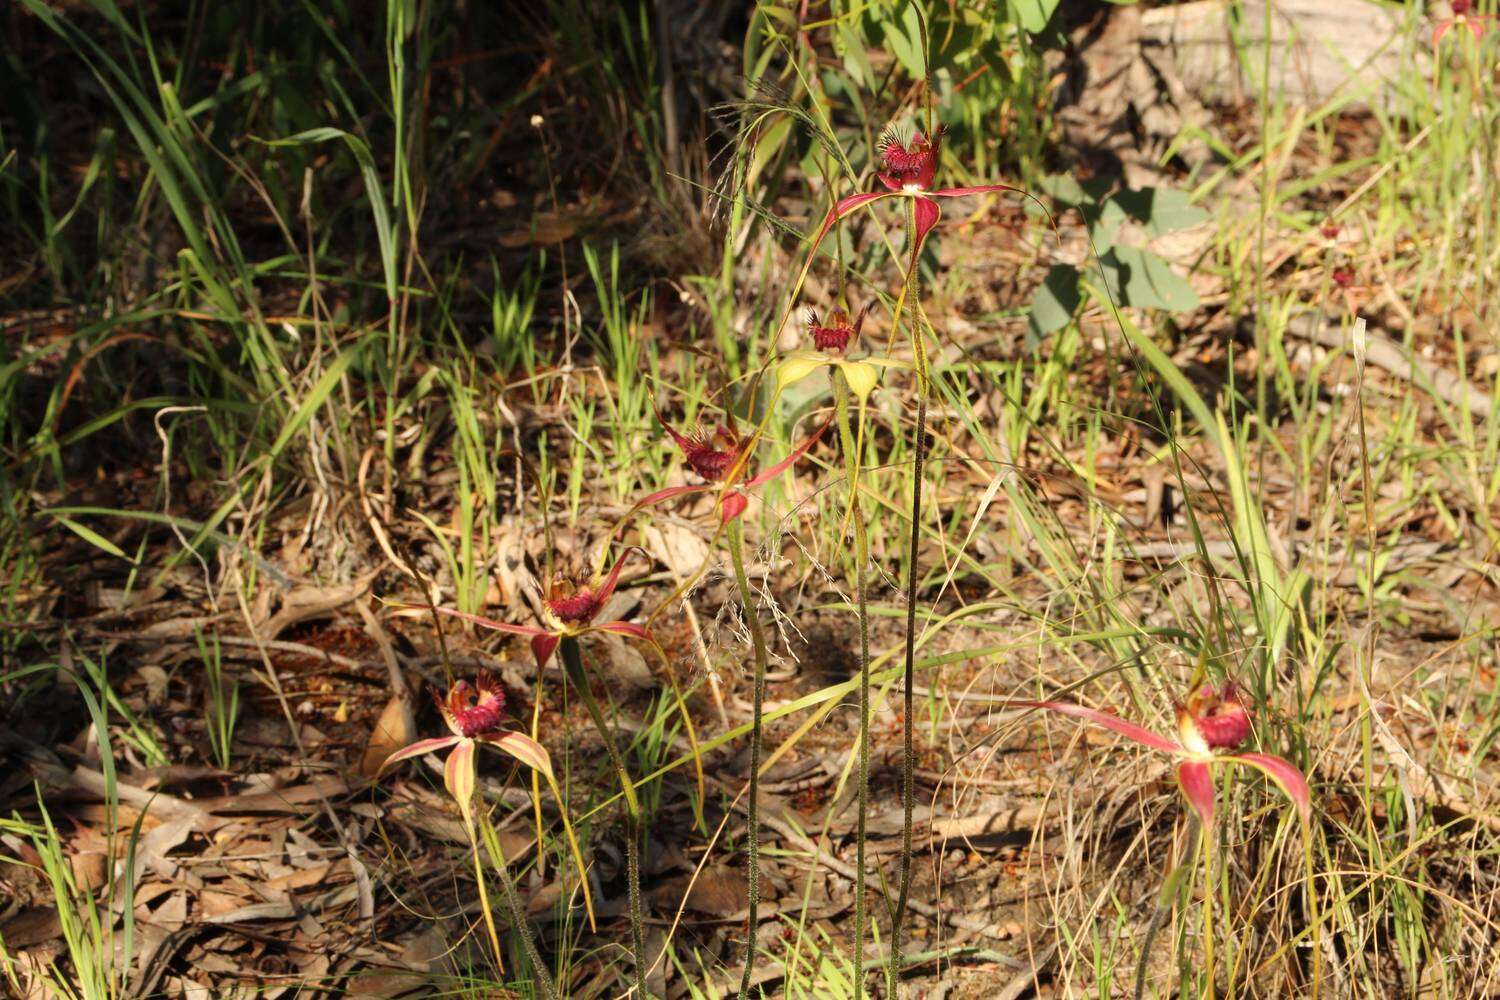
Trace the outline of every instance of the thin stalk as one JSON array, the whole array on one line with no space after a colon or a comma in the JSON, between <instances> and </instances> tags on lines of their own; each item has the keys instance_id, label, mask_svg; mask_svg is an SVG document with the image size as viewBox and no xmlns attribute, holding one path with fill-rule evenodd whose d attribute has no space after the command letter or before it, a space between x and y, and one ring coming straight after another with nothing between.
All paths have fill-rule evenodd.
<instances>
[{"instance_id":1,"label":"thin stalk","mask_svg":"<svg viewBox=\"0 0 1500 1000\"><path fill-rule=\"evenodd\" d=\"M510 875L500 840L487 816L482 819L484 842L500 882L512 926L521 939L523 947L535 971L535 983L539 988L544 1000L559 1000L559 995L536 944L513 880ZM478 862L478 848L475 844L476 866Z\"/></svg>"},{"instance_id":2,"label":"thin stalk","mask_svg":"<svg viewBox=\"0 0 1500 1000\"><path fill-rule=\"evenodd\" d=\"M474 837L475 832L471 827L470 831L473 866L481 904L481 908L493 953L495 958L497 971L503 976L505 965L489 898L480 857L478 841Z\"/></svg>"},{"instance_id":3,"label":"thin stalk","mask_svg":"<svg viewBox=\"0 0 1500 1000\"><path fill-rule=\"evenodd\" d=\"M747 798L747 876L748 936L745 961L738 993L739 1000L747 1000L755 958L760 890L759 849L759 775L763 750L763 709L765 693L765 677L768 657L764 635L744 564L742 527L739 517L729 521L727 534L736 580L747 624L751 634L754 655L753 702L749 788Z\"/></svg>"},{"instance_id":4,"label":"thin stalk","mask_svg":"<svg viewBox=\"0 0 1500 1000\"><path fill-rule=\"evenodd\" d=\"M897 979L901 961L901 931L910 891L914 802L914 777L916 758L914 740L914 669L919 550L929 376L922 329L915 319L909 324L918 393L912 483L908 578L906 590L907 607L903 683L903 742L902 787L903 824L899 871L899 887L897 903L892 911L887 986L888 996L898 997ZM907 237L910 253L903 298L910 303L913 317L916 313L918 257L915 199L907 199ZM893 319L893 333L901 318L899 312Z\"/></svg>"},{"instance_id":5,"label":"thin stalk","mask_svg":"<svg viewBox=\"0 0 1500 1000\"><path fill-rule=\"evenodd\" d=\"M642 835L641 810L634 786L612 733L592 692L584 672L577 637L564 635L560 643L560 652L569 678L580 695L591 718L603 741L617 775L627 807L627 882L628 904L635 972L635 993L642 1000L652 1000L645 983L646 968L640 884L640 840Z\"/></svg>"},{"instance_id":6,"label":"thin stalk","mask_svg":"<svg viewBox=\"0 0 1500 1000\"><path fill-rule=\"evenodd\" d=\"M1201 840L1204 863L1204 891L1203 924L1204 960L1206 979L1205 997L1209 1000L1215 1000L1216 992L1216 975L1214 949L1213 899L1216 888L1214 878L1214 832L1208 824L1201 824Z\"/></svg>"},{"instance_id":7,"label":"thin stalk","mask_svg":"<svg viewBox=\"0 0 1500 1000\"><path fill-rule=\"evenodd\" d=\"M868 758L870 702L869 675L869 639L865 574L868 557L868 539L859 496L861 459L850 424L848 403L850 392L843 371L836 368L834 376L835 406L841 449L844 453L850 512L855 536L855 562L854 581L860 638L858 667L859 677L857 768L857 811L852 962L854 970L854 1000L861 1000L864 982L863 949L867 918L866 905L866 839L869 781L869 763Z\"/></svg>"},{"instance_id":8,"label":"thin stalk","mask_svg":"<svg viewBox=\"0 0 1500 1000\"><path fill-rule=\"evenodd\" d=\"M1361 705L1360 728L1365 786L1364 802L1367 828L1378 855L1380 839L1376 833L1373 743L1373 726L1374 710L1372 689L1375 653L1380 621L1375 594L1375 584L1377 532L1363 394L1366 332L1364 318L1355 317L1353 338L1356 372L1355 395L1367 553L1364 586L1369 624L1366 644L1356 668L1361 673Z\"/></svg>"},{"instance_id":9,"label":"thin stalk","mask_svg":"<svg viewBox=\"0 0 1500 1000\"><path fill-rule=\"evenodd\" d=\"M1172 869L1166 875L1144 937L1137 966L1133 996L1135 1000L1143 1000L1149 959L1155 938L1173 909L1183 880L1178 876L1187 869L1178 866ZM1187 819L1187 827L1184 841L1191 846L1197 838L1200 820L1196 811L1189 809Z\"/></svg>"}]
</instances>

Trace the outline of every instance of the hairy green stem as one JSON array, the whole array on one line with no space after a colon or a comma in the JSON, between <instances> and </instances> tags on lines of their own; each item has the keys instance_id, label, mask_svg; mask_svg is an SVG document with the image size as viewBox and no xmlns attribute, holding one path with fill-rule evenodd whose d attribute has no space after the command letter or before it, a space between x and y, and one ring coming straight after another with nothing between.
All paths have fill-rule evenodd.
<instances>
[{"instance_id":1,"label":"hairy green stem","mask_svg":"<svg viewBox=\"0 0 1500 1000\"><path fill-rule=\"evenodd\" d=\"M635 973L635 993L640 1000L651 1000L645 981L647 967L643 935L643 921L640 888L640 842L643 831L640 806L633 784L612 733L587 681L576 636L564 636L560 643L560 652L569 678L582 699L589 714L602 739L618 777L627 807L627 831L626 844L628 905Z\"/></svg>"},{"instance_id":2,"label":"hairy green stem","mask_svg":"<svg viewBox=\"0 0 1500 1000\"><path fill-rule=\"evenodd\" d=\"M483 838L501 885L512 927L520 937L525 951L535 970L535 982L545 1000L559 1000L559 994L537 947L517 891L509 873L501 842L486 816L483 820Z\"/></svg>"},{"instance_id":3,"label":"hairy green stem","mask_svg":"<svg viewBox=\"0 0 1500 1000\"><path fill-rule=\"evenodd\" d=\"M745 960L738 994L739 1000L747 1000L755 959L760 889L759 852L759 778L763 748L763 712L768 654L757 608L750 586L744 563L743 528L736 517L728 525L727 534L738 590L752 641L754 656L753 697L750 772L747 805L747 876L748 935Z\"/></svg>"},{"instance_id":4,"label":"hairy green stem","mask_svg":"<svg viewBox=\"0 0 1500 1000\"><path fill-rule=\"evenodd\" d=\"M1178 876L1180 869L1174 866L1166 875L1144 937L1137 966L1133 996L1135 1000L1143 1000L1149 959L1154 941L1176 902L1176 898L1180 889ZM1197 811L1189 809L1187 819L1187 828L1184 840L1190 845L1198 838L1199 822Z\"/></svg>"},{"instance_id":5,"label":"hairy green stem","mask_svg":"<svg viewBox=\"0 0 1500 1000\"><path fill-rule=\"evenodd\" d=\"M901 963L901 934L910 888L912 860L912 832L915 797L914 778L916 759L914 736L914 662L916 631L917 591L919 575L918 556L921 521L922 484L925 456L929 377L923 331L916 319L919 247L917 243L915 199L908 199L907 234L910 253L903 296L913 317L909 327L918 392L913 461L908 577L906 591L906 626L903 683L903 737L902 788L903 826L898 879L899 885L897 903L892 911L887 991L891 998L899 996L897 980ZM901 317L897 314L892 323L899 324Z\"/></svg>"},{"instance_id":6,"label":"hairy green stem","mask_svg":"<svg viewBox=\"0 0 1500 1000\"><path fill-rule=\"evenodd\" d=\"M849 497L849 515L852 519L855 539L855 562L854 581L860 640L858 667L859 679L857 769L857 811L852 962L854 970L854 1000L861 1000L864 982L863 961L863 945L866 929L866 839L869 781L869 763L868 759L870 700L869 675L869 639L865 574L868 557L868 539L859 496L861 459L849 421L849 387L842 371L836 369L834 377L836 416L841 447L844 454Z\"/></svg>"}]
</instances>

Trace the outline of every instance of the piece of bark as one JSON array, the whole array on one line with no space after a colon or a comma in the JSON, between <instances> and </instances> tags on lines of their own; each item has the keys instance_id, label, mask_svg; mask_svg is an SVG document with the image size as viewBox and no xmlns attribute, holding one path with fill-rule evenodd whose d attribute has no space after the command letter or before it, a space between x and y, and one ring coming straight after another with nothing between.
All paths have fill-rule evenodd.
<instances>
[{"instance_id":1,"label":"piece of bark","mask_svg":"<svg viewBox=\"0 0 1500 1000\"><path fill-rule=\"evenodd\" d=\"M1270 6L1270 81L1273 96L1312 106L1339 95L1348 95L1351 107L1389 106L1412 62L1424 77L1430 76L1431 54L1404 35L1401 10L1367 0L1273 0ZM1201 0L1197 2L1153 8L1141 14L1140 44L1150 60L1166 67L1202 102L1224 104L1240 103L1258 94L1266 53L1266 3L1262 0Z\"/></svg>"}]
</instances>

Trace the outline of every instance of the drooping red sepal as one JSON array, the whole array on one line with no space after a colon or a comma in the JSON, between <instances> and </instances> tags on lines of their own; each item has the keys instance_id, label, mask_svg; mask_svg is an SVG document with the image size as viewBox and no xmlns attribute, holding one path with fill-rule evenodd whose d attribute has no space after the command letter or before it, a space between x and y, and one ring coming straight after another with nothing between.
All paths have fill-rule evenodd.
<instances>
[{"instance_id":1,"label":"drooping red sepal","mask_svg":"<svg viewBox=\"0 0 1500 1000\"><path fill-rule=\"evenodd\" d=\"M539 669L546 666L558 645L561 637L557 633L544 632L531 639L531 648Z\"/></svg>"},{"instance_id":2,"label":"drooping red sepal","mask_svg":"<svg viewBox=\"0 0 1500 1000\"><path fill-rule=\"evenodd\" d=\"M1215 786L1210 764L1205 761L1189 760L1179 763L1177 770L1177 777L1183 793L1202 821L1205 828L1212 831L1215 811Z\"/></svg>"},{"instance_id":3,"label":"drooping red sepal","mask_svg":"<svg viewBox=\"0 0 1500 1000\"><path fill-rule=\"evenodd\" d=\"M720 502L720 519L722 525L726 525L741 516L748 506L748 498L742 493L738 491L729 491Z\"/></svg>"},{"instance_id":4,"label":"drooping red sepal","mask_svg":"<svg viewBox=\"0 0 1500 1000\"><path fill-rule=\"evenodd\" d=\"M941 216L941 211L938 203L925 197L916 197L913 206L914 211L915 233L914 244L915 250L919 253L927 235L934 228Z\"/></svg>"}]
</instances>

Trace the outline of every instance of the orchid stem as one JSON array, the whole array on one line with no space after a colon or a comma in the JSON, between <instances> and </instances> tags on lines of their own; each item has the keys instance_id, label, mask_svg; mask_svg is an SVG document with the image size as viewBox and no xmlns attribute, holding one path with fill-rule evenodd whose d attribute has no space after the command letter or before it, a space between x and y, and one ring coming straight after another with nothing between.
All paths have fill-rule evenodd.
<instances>
[{"instance_id":1,"label":"orchid stem","mask_svg":"<svg viewBox=\"0 0 1500 1000\"><path fill-rule=\"evenodd\" d=\"M535 942L516 888L508 870L506 858L497 833L486 816L482 821L482 830L486 847L500 882L513 929L520 936L523 947L535 971L535 982L544 1000L558 1000L559 995ZM478 863L478 847L476 843L475 848L476 867Z\"/></svg>"},{"instance_id":2,"label":"orchid stem","mask_svg":"<svg viewBox=\"0 0 1500 1000\"><path fill-rule=\"evenodd\" d=\"M652 1000L645 983L646 968L640 883L640 840L642 835L641 810L634 786L612 733L592 692L583 669L581 655L576 636L563 636L560 643L560 653L570 681L578 692L595 726L599 732L616 772L627 806L627 830L626 843L628 904L635 972L635 991L639 1000Z\"/></svg>"},{"instance_id":3,"label":"orchid stem","mask_svg":"<svg viewBox=\"0 0 1500 1000\"><path fill-rule=\"evenodd\" d=\"M903 684L903 739L902 786L903 826L898 878L899 886L897 902L892 911L887 991L891 998L899 996L897 980L901 963L902 926L910 890L913 835L915 751L914 738L914 674L919 550L929 379L923 331L916 319L917 275L919 254L914 199L907 199L907 240L911 247L903 298L909 301L913 318L909 327L918 392L913 463L908 577L906 591L906 624ZM893 331L901 318L898 313L893 319Z\"/></svg>"},{"instance_id":4,"label":"orchid stem","mask_svg":"<svg viewBox=\"0 0 1500 1000\"><path fill-rule=\"evenodd\" d=\"M1175 898L1181 890L1172 888L1174 883L1180 884L1179 874L1180 866L1175 866L1165 874L1163 890L1159 895L1144 937L1138 962L1133 996L1135 1000L1143 1000L1150 955L1155 938L1163 926L1175 903ZM1195 810L1188 810L1186 835L1184 839L1190 845L1197 837L1200 820Z\"/></svg>"},{"instance_id":5,"label":"orchid stem","mask_svg":"<svg viewBox=\"0 0 1500 1000\"><path fill-rule=\"evenodd\" d=\"M836 416L845 463L855 540L855 570L854 574L860 642L858 667L859 675L859 716L857 758L857 812L852 961L854 972L853 1000L861 1000L864 985L863 944L866 928L866 839L869 781L869 763L868 759L870 700L869 677L869 641L865 569L868 558L868 540L859 497L861 455L850 427L849 412L849 387L842 371L836 370L834 377Z\"/></svg>"},{"instance_id":6,"label":"orchid stem","mask_svg":"<svg viewBox=\"0 0 1500 1000\"><path fill-rule=\"evenodd\" d=\"M759 776L763 747L763 710L765 694L765 677L768 657L764 635L744 564L743 530L739 518L729 521L727 532L733 567L747 625L750 631L754 655L753 696L750 772L747 799L747 878L748 934L745 961L738 993L739 1000L747 1000L755 959L760 889L759 850Z\"/></svg>"},{"instance_id":7,"label":"orchid stem","mask_svg":"<svg viewBox=\"0 0 1500 1000\"><path fill-rule=\"evenodd\" d=\"M1206 981L1204 994L1208 1000L1215 1000L1216 992L1216 975L1214 951L1213 898L1215 890L1214 871L1214 835L1210 824L1202 824L1201 829L1201 839L1204 864L1204 891L1203 924L1204 959Z\"/></svg>"}]
</instances>

